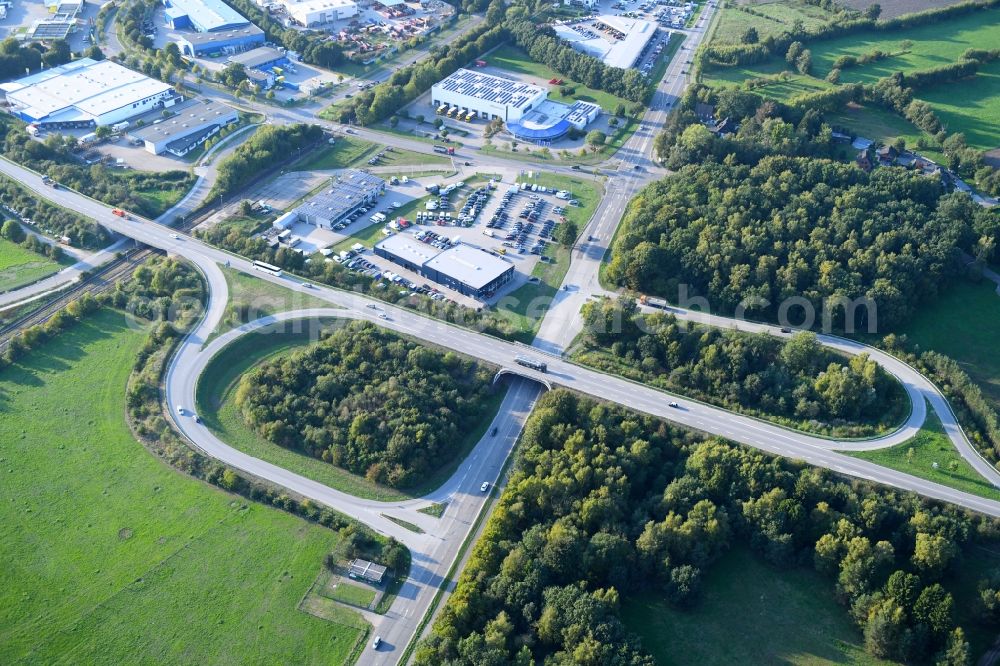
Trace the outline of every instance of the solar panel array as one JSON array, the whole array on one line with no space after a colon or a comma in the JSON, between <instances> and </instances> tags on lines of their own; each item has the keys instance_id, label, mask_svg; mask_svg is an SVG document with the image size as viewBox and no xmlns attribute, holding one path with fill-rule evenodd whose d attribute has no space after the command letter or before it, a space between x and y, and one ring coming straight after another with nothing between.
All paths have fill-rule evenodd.
<instances>
[{"instance_id":1,"label":"solar panel array","mask_svg":"<svg viewBox=\"0 0 1000 666\"><path fill-rule=\"evenodd\" d=\"M508 106L515 109L519 109L536 98L544 90L537 86L517 81L464 69L460 69L440 82L435 86L446 91Z\"/></svg>"}]
</instances>

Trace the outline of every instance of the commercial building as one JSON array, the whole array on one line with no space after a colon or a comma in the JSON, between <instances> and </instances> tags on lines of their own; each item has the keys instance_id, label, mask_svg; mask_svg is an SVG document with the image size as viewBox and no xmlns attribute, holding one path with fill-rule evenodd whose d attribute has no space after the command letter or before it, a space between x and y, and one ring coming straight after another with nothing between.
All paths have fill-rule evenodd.
<instances>
[{"instance_id":1,"label":"commercial building","mask_svg":"<svg viewBox=\"0 0 1000 666\"><path fill-rule=\"evenodd\" d=\"M478 298L489 297L513 278L514 265L484 250L461 244L447 249L431 259L424 266L423 274L430 279L466 295Z\"/></svg>"},{"instance_id":2,"label":"commercial building","mask_svg":"<svg viewBox=\"0 0 1000 666\"><path fill-rule=\"evenodd\" d=\"M528 141L541 145L545 145L562 137L572 129L581 130L598 117L602 110L598 105L577 100L572 106L545 99L537 108L526 114L517 122L508 122L506 126L509 133L517 139Z\"/></svg>"},{"instance_id":3,"label":"commercial building","mask_svg":"<svg viewBox=\"0 0 1000 666\"><path fill-rule=\"evenodd\" d=\"M357 4L352 0L281 0L280 4L285 7L288 16L298 24L304 27L313 27L355 17L359 13Z\"/></svg>"},{"instance_id":4,"label":"commercial building","mask_svg":"<svg viewBox=\"0 0 1000 666\"><path fill-rule=\"evenodd\" d=\"M208 55L234 54L239 53L263 46L265 42L265 36L263 30L252 24L241 27L217 32L187 32L179 35L175 41L182 54L197 57Z\"/></svg>"},{"instance_id":5,"label":"commercial building","mask_svg":"<svg viewBox=\"0 0 1000 666\"><path fill-rule=\"evenodd\" d=\"M329 185L324 187L321 192L313 196L291 211L295 220L305 222L324 229L330 229L344 218L354 213L360 208L374 203L385 191L385 180L359 170L349 169L330 180Z\"/></svg>"},{"instance_id":6,"label":"commercial building","mask_svg":"<svg viewBox=\"0 0 1000 666\"><path fill-rule=\"evenodd\" d=\"M165 14L168 24L175 29L192 29L198 32L221 32L250 25L250 21L221 0L165 0Z\"/></svg>"},{"instance_id":7,"label":"commercial building","mask_svg":"<svg viewBox=\"0 0 1000 666\"><path fill-rule=\"evenodd\" d=\"M54 129L69 128L85 128L114 124L152 110L172 106L180 99L169 84L151 78L108 60L98 61L88 58L83 58L39 73L0 85L0 89L5 92L10 112L28 122Z\"/></svg>"},{"instance_id":8,"label":"commercial building","mask_svg":"<svg viewBox=\"0 0 1000 666\"><path fill-rule=\"evenodd\" d=\"M599 59L607 65L624 69L632 68L638 61L649 43L655 36L657 29L656 24L650 21L610 15L601 15L591 21L573 24L560 24L553 27L558 37L566 41L575 49Z\"/></svg>"},{"instance_id":9,"label":"commercial building","mask_svg":"<svg viewBox=\"0 0 1000 666\"><path fill-rule=\"evenodd\" d=\"M547 91L542 87L510 79L465 69L460 69L432 86L432 103L435 108L454 107L465 113L472 112L481 118L492 119L500 119L505 122L518 121L547 98Z\"/></svg>"},{"instance_id":10,"label":"commercial building","mask_svg":"<svg viewBox=\"0 0 1000 666\"><path fill-rule=\"evenodd\" d=\"M396 234L381 241L374 246L374 253L442 285L474 298L488 298L513 278L514 265L486 251L462 244L440 251L405 234Z\"/></svg>"},{"instance_id":11,"label":"commercial building","mask_svg":"<svg viewBox=\"0 0 1000 666\"><path fill-rule=\"evenodd\" d=\"M382 257L418 274L422 274L424 264L438 254L439 250L428 244L419 241L409 234L395 234L389 236L376 244L373 249L376 256Z\"/></svg>"},{"instance_id":12,"label":"commercial building","mask_svg":"<svg viewBox=\"0 0 1000 666\"><path fill-rule=\"evenodd\" d=\"M263 70L282 65L288 62L286 52L272 47L259 47L228 58L228 62L242 64L247 70L254 69Z\"/></svg>"},{"instance_id":13,"label":"commercial building","mask_svg":"<svg viewBox=\"0 0 1000 666\"><path fill-rule=\"evenodd\" d=\"M211 100L190 100L174 107L175 115L146 126L130 130L127 134L130 138L142 141L147 151L156 155L166 152L178 156L184 156L229 124L238 122L239 118L237 111L231 107Z\"/></svg>"}]
</instances>

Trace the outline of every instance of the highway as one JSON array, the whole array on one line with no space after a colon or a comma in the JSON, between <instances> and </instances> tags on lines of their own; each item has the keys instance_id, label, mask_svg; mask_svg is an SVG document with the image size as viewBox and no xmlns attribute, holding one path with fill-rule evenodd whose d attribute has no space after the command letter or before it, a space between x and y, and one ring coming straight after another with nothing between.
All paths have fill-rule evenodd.
<instances>
[{"instance_id":1,"label":"highway","mask_svg":"<svg viewBox=\"0 0 1000 666\"><path fill-rule=\"evenodd\" d=\"M607 194L581 238L564 284L543 322L533 348L494 338L407 310L284 275L278 277L252 270L251 262L145 219L124 220L110 214L112 208L70 190L46 188L37 174L12 163L0 160L0 171L47 200L92 218L111 230L190 260L205 277L208 295L204 316L179 346L165 373L166 404L176 425L195 447L216 459L346 514L407 545L413 557L412 573L386 616L365 615L383 641L381 650L364 649L359 664L396 664L451 566L485 501L479 487L484 480L495 484L544 385L561 386L761 450L952 503L993 516L1000 516L1000 504L846 455L842 451L894 446L910 439L923 424L928 400L961 454L994 484L1000 485L1000 476L969 444L941 392L919 372L884 352L841 338L821 336L822 343L845 353L868 353L901 382L914 406L905 424L886 436L861 442L837 440L813 436L691 400L573 364L560 356L580 328L579 309L591 294L605 294L597 279L599 266L627 204L643 185L663 173L651 159L653 136L686 84L685 52L696 48L715 8L709 5L665 76L638 130L616 156ZM442 487L422 498L387 503L357 498L239 451L222 441L193 417L197 382L212 356L241 335L282 322L314 317L337 317L364 321L480 359L514 376L502 380L507 393L490 430ZM220 324L228 299L228 289L220 263L330 303L330 307L279 313L229 331L205 343ZM735 321L677 309L677 316L713 325L782 333L767 325ZM543 374L515 364L514 357L527 354L545 361L549 370ZM426 152L426 144L374 133L375 140ZM439 500L449 504L440 520L415 510ZM270 122L306 122L294 108L275 112ZM477 161L524 167L522 163L474 154ZM389 518L399 518L418 525L424 533L409 531Z\"/></svg>"}]
</instances>

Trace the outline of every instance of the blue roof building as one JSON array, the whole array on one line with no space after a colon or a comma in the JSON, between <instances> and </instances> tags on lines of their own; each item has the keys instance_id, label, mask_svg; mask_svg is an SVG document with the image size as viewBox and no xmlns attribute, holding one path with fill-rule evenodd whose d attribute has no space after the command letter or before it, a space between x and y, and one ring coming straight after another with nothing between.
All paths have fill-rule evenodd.
<instances>
[{"instance_id":1,"label":"blue roof building","mask_svg":"<svg viewBox=\"0 0 1000 666\"><path fill-rule=\"evenodd\" d=\"M167 21L172 28L177 29L190 28L199 32L210 32L225 31L250 25L250 21L244 17L235 10L220 0L165 0Z\"/></svg>"}]
</instances>

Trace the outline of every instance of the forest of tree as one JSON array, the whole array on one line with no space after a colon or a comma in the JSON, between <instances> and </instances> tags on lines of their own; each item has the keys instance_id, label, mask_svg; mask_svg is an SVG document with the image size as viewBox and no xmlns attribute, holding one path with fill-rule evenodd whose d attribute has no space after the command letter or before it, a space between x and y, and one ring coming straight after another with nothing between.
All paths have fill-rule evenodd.
<instances>
[{"instance_id":1,"label":"forest of tree","mask_svg":"<svg viewBox=\"0 0 1000 666\"><path fill-rule=\"evenodd\" d=\"M883 334L906 321L920 302L935 297L960 268L960 250L972 247L978 237L1000 233L996 217L973 203L967 195L959 193L944 195L938 182L900 169L882 168L869 174L852 166L824 160L773 156L752 167L730 162L686 166L679 172L647 187L634 202L615 243L607 275L614 284L676 300L683 284L691 296L706 296L712 309L726 314L742 306L748 316L776 321L782 303L790 298L805 299L813 309L819 327L824 310L830 314L833 329L864 330L871 323ZM837 299L868 299L876 305L877 322L868 320L870 307L847 308L835 306Z\"/></svg>"},{"instance_id":2,"label":"forest of tree","mask_svg":"<svg viewBox=\"0 0 1000 666\"><path fill-rule=\"evenodd\" d=\"M686 322L668 314L638 315L634 299L624 297L587 303L583 310L585 339L573 358L583 363L697 399L792 426L833 436L850 437L870 436L896 427L908 414L908 402L901 386L867 355L846 358L822 346L812 332L801 332L790 338L721 329Z\"/></svg>"},{"instance_id":3,"label":"forest of tree","mask_svg":"<svg viewBox=\"0 0 1000 666\"><path fill-rule=\"evenodd\" d=\"M416 649L417 665L549 664L651 665L653 661L617 615L622 597L655 589L679 609L698 604L702 577L720 555L734 544L746 544L776 568L813 567L827 577L873 655L917 664L968 665L968 644L954 619L953 575L965 550L974 544L1000 537L996 521L863 482L848 482L831 473L677 429L663 422L558 390L542 397L525 427L514 472L431 636ZM996 627L1000 580L990 577L983 581L979 608L983 623Z\"/></svg>"},{"instance_id":4,"label":"forest of tree","mask_svg":"<svg viewBox=\"0 0 1000 666\"><path fill-rule=\"evenodd\" d=\"M377 482L396 487L410 487L437 470L456 454L466 432L473 431L481 418L490 393L492 375L490 369L450 352L441 352L400 338L371 324L352 323L308 349L262 364L243 377L236 392L236 403L247 423L270 442L313 456Z\"/></svg>"}]
</instances>

